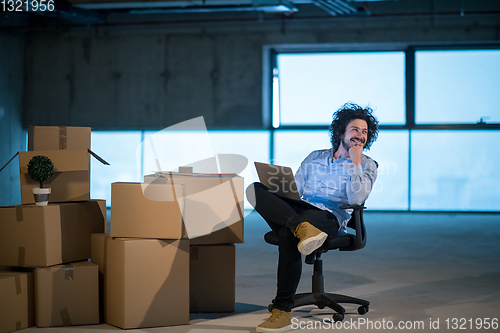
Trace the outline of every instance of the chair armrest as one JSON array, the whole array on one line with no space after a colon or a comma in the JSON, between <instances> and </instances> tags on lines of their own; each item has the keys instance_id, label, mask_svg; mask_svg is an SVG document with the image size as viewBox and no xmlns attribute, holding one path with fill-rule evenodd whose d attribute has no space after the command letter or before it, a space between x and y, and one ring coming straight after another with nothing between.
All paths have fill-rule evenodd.
<instances>
[{"instance_id":1,"label":"chair armrest","mask_svg":"<svg viewBox=\"0 0 500 333\"><path fill-rule=\"evenodd\" d=\"M363 215L363 211L366 207L363 205L353 205L345 204L340 207L342 209L353 209L351 216L351 218L346 226L355 230L355 244L351 247L347 249L340 249L346 251L352 251L357 250L363 248L366 244L366 229L364 224Z\"/></svg>"}]
</instances>

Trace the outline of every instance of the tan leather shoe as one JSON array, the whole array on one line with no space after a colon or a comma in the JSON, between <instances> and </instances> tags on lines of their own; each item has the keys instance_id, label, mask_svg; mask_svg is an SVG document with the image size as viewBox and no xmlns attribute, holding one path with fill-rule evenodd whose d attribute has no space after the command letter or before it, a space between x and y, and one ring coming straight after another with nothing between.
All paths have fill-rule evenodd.
<instances>
[{"instance_id":1,"label":"tan leather shoe","mask_svg":"<svg viewBox=\"0 0 500 333\"><path fill-rule=\"evenodd\" d=\"M271 316L264 322L257 326L256 332L271 332L276 333L285 332L291 330L291 312L288 312L273 308Z\"/></svg>"},{"instance_id":2,"label":"tan leather shoe","mask_svg":"<svg viewBox=\"0 0 500 333\"><path fill-rule=\"evenodd\" d=\"M305 255L309 255L317 249L322 246L328 235L307 222L303 222L298 225L295 231L294 235L300 240L298 244L298 248L299 252Z\"/></svg>"}]
</instances>

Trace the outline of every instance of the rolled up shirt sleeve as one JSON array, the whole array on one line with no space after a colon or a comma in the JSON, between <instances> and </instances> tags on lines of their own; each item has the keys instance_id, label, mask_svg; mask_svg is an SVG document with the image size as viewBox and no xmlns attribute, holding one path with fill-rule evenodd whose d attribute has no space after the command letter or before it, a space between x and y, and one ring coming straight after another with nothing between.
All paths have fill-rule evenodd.
<instances>
[{"instance_id":1,"label":"rolled up shirt sleeve","mask_svg":"<svg viewBox=\"0 0 500 333\"><path fill-rule=\"evenodd\" d=\"M377 177L377 167L375 163L372 159L368 158L364 158L361 165L352 166L350 171L350 177L347 186L346 190L349 204L354 205L359 205L365 202L369 195L372 189Z\"/></svg>"}]
</instances>

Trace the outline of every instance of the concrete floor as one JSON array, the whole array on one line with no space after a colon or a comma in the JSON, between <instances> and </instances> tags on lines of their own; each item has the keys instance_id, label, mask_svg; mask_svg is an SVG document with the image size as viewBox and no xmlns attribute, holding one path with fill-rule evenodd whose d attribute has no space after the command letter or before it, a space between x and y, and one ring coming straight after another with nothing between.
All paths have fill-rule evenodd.
<instances>
[{"instance_id":1,"label":"concrete floor","mask_svg":"<svg viewBox=\"0 0 500 333\"><path fill-rule=\"evenodd\" d=\"M365 221L368 233L368 242L364 249L354 252L330 252L323 255L326 290L367 299L371 303L369 312L364 317L357 314L357 306L347 305L343 328L332 328L330 320L333 312L327 309L319 310L309 305L293 311L295 328L303 327L300 332L332 331L383 332L395 329L405 332L433 332L462 330L467 332L500 331L499 327L484 329L489 325L500 325L500 214L472 214L372 212L365 212ZM236 245L236 312L228 314L191 314L190 325L183 326L128 330L128 332L167 333L226 333L255 332L255 327L269 316L266 307L274 296L276 281L277 248L265 243L262 237L268 230L267 224L253 211L245 220L245 243ZM20 331L41 333L46 332L103 332L121 330L115 327L103 324L94 326L38 329L34 327ZM306 292L310 290L312 266L303 265L303 276L298 292ZM477 327L482 321L483 329Z\"/></svg>"}]
</instances>

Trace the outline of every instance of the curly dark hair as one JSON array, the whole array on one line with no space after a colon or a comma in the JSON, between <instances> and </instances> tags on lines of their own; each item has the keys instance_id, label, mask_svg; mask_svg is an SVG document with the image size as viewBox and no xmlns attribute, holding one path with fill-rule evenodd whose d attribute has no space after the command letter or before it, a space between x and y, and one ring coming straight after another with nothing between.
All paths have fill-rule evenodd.
<instances>
[{"instance_id":1,"label":"curly dark hair","mask_svg":"<svg viewBox=\"0 0 500 333\"><path fill-rule=\"evenodd\" d=\"M367 140L364 149L369 150L372 144L378 138L378 120L373 115L373 110L368 106L364 108L356 104L350 102L346 103L333 114L333 120L330 126L329 125L330 139L333 150L336 151L339 147L347 126L353 119L361 119L366 121L368 127Z\"/></svg>"}]
</instances>

